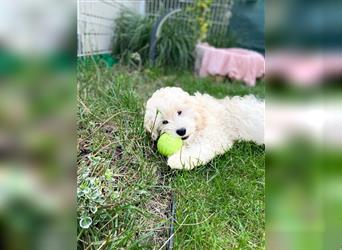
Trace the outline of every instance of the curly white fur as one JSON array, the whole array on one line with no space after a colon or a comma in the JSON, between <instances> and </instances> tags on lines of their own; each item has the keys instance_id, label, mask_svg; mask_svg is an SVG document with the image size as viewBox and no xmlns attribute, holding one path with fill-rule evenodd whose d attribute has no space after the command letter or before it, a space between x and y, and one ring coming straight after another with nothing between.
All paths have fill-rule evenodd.
<instances>
[{"instance_id":1,"label":"curly white fur","mask_svg":"<svg viewBox=\"0 0 342 250\"><path fill-rule=\"evenodd\" d=\"M183 138L183 146L181 150L168 158L168 165L174 169L191 169L198 165L202 165L208 162L216 156L229 150L235 141L240 140L253 141L259 144L264 144L264 114L265 102L257 99L251 95L240 97L227 97L223 99L216 99L206 94L196 93L192 96L187 93L180 88L172 87L158 89L147 102L144 123L145 128L151 135L153 140L157 140L160 134L166 132L179 137ZM183 129L182 133L178 132Z\"/></svg>"}]
</instances>

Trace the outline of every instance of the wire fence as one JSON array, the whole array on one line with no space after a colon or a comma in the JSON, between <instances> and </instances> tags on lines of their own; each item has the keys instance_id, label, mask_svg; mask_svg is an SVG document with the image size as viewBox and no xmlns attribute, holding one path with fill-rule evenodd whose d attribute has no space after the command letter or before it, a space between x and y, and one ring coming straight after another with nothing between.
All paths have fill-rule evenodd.
<instances>
[{"instance_id":1,"label":"wire fence","mask_svg":"<svg viewBox=\"0 0 342 250\"><path fill-rule=\"evenodd\" d=\"M195 15L185 11L193 6L196 0L77 0L77 32L78 48L77 55L79 56L109 53L112 51L112 44L114 35L115 20L124 8L150 17L156 19L168 11L179 8L184 10L169 18L172 20L177 20L189 25L194 25L195 19ZM209 20L211 25L207 35L214 36L224 39L228 28L233 2L233 0L214 0L211 9ZM187 25L178 27L181 29L186 27Z\"/></svg>"},{"instance_id":2,"label":"wire fence","mask_svg":"<svg viewBox=\"0 0 342 250\"><path fill-rule=\"evenodd\" d=\"M195 25L195 14L188 11L185 11L194 7L196 0L146 0L145 13L148 16L154 19L158 18L165 13L175 9L180 9L184 10L170 17L170 20L176 20L184 22L184 26L178 28L182 29L187 26ZM209 18L210 28L208 32L208 36L213 36L224 39L227 34L231 12L233 5L234 0L214 0L211 7Z\"/></svg>"},{"instance_id":3,"label":"wire fence","mask_svg":"<svg viewBox=\"0 0 342 250\"><path fill-rule=\"evenodd\" d=\"M115 20L118 17L122 10L126 8L141 14L145 14L145 0L77 0L77 39L78 43L77 56L95 55L98 54L111 53L114 34Z\"/></svg>"}]
</instances>

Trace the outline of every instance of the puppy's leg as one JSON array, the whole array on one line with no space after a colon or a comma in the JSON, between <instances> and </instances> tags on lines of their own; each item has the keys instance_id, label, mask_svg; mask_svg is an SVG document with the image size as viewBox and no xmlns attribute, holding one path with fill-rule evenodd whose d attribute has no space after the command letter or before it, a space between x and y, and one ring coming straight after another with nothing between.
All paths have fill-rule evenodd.
<instances>
[{"instance_id":1,"label":"puppy's leg","mask_svg":"<svg viewBox=\"0 0 342 250\"><path fill-rule=\"evenodd\" d=\"M205 146L205 147L198 145L192 145L191 147L182 149L182 150L173 155L168 158L168 165L173 169L185 169L189 170L194 168L194 167L205 164L211 160L215 155L215 153L210 146Z\"/></svg>"}]
</instances>

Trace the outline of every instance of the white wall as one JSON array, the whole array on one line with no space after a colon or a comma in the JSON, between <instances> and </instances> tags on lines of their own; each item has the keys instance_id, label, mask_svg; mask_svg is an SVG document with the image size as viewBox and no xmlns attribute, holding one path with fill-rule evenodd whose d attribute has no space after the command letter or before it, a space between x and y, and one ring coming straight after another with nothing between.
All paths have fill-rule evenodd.
<instances>
[{"instance_id":1,"label":"white wall","mask_svg":"<svg viewBox=\"0 0 342 250\"><path fill-rule=\"evenodd\" d=\"M77 0L78 5L77 10L78 17L77 18L78 51L78 56L110 53L112 48L112 43L114 32L115 19L125 7L142 14L145 12L145 0Z\"/></svg>"}]
</instances>

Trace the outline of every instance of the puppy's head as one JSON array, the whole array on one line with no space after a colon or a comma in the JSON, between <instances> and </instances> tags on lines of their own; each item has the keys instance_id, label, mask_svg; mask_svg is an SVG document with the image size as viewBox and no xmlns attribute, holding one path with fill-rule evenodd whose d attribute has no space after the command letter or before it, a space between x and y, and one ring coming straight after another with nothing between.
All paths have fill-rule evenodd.
<instances>
[{"instance_id":1,"label":"puppy's head","mask_svg":"<svg viewBox=\"0 0 342 250\"><path fill-rule=\"evenodd\" d=\"M161 134L166 132L179 137L186 142L203 124L203 114L199 109L194 100L194 98L180 88L172 87L168 87L157 90L147 102L144 123L145 129L150 132L153 140L156 140Z\"/></svg>"}]
</instances>

